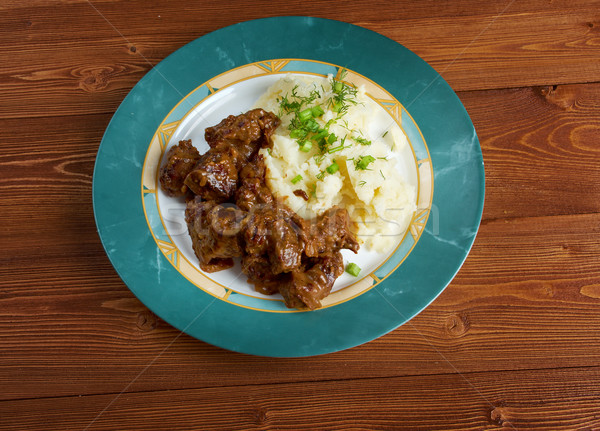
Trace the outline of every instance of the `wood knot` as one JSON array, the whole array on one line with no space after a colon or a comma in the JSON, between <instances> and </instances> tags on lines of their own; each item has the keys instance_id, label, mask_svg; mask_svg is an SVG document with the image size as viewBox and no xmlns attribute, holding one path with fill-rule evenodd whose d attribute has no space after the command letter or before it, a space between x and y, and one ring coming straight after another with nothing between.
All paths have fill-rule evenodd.
<instances>
[{"instance_id":1,"label":"wood knot","mask_svg":"<svg viewBox=\"0 0 600 431\"><path fill-rule=\"evenodd\" d=\"M577 87L569 85L551 85L538 88L537 91L546 101L558 107L563 110L571 110L576 106L578 94L577 93Z\"/></svg>"},{"instance_id":2,"label":"wood knot","mask_svg":"<svg viewBox=\"0 0 600 431\"><path fill-rule=\"evenodd\" d=\"M257 425L264 425L268 420L268 413L266 409L262 407L259 407L255 409L253 413L254 419Z\"/></svg>"},{"instance_id":3,"label":"wood knot","mask_svg":"<svg viewBox=\"0 0 600 431\"><path fill-rule=\"evenodd\" d=\"M548 282L542 282L541 287L541 294L545 295L547 297L552 298L556 295L556 291L554 286L552 283Z\"/></svg>"},{"instance_id":4,"label":"wood knot","mask_svg":"<svg viewBox=\"0 0 600 431\"><path fill-rule=\"evenodd\" d=\"M552 95L557 90L558 86L559 85L553 85L546 86L539 88L539 91L542 96L547 97Z\"/></svg>"},{"instance_id":5,"label":"wood knot","mask_svg":"<svg viewBox=\"0 0 600 431\"><path fill-rule=\"evenodd\" d=\"M135 53L137 50L138 49L134 46L132 46L129 48L130 52Z\"/></svg>"},{"instance_id":6,"label":"wood knot","mask_svg":"<svg viewBox=\"0 0 600 431\"><path fill-rule=\"evenodd\" d=\"M143 332L149 332L155 329L158 324L158 320L157 316L153 313L147 310L140 312L137 316L137 327Z\"/></svg>"},{"instance_id":7,"label":"wood knot","mask_svg":"<svg viewBox=\"0 0 600 431\"><path fill-rule=\"evenodd\" d=\"M457 313L447 318L445 323L445 327L446 331L450 336L455 337L460 337L464 335L468 331L470 327L470 323L468 318L465 314Z\"/></svg>"},{"instance_id":8,"label":"wood knot","mask_svg":"<svg viewBox=\"0 0 600 431\"><path fill-rule=\"evenodd\" d=\"M79 85L84 91L90 92L95 92L103 89L107 87L109 82L109 79L114 70L104 67L100 68L87 68L81 71L81 75Z\"/></svg>"},{"instance_id":9,"label":"wood knot","mask_svg":"<svg viewBox=\"0 0 600 431\"><path fill-rule=\"evenodd\" d=\"M497 407L490 411L490 418L491 422L500 425L504 422L504 419L502 415L502 409Z\"/></svg>"},{"instance_id":10,"label":"wood knot","mask_svg":"<svg viewBox=\"0 0 600 431\"><path fill-rule=\"evenodd\" d=\"M494 407L490 412L490 421L492 424L504 427L511 427L512 429L512 424L508 420L505 412L502 407Z\"/></svg>"}]
</instances>

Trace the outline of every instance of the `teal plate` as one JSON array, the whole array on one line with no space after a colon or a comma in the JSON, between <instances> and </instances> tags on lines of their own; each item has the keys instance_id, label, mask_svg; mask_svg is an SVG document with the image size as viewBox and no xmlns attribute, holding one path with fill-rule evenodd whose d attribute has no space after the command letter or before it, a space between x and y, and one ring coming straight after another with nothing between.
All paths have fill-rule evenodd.
<instances>
[{"instance_id":1,"label":"teal plate","mask_svg":"<svg viewBox=\"0 0 600 431\"><path fill-rule=\"evenodd\" d=\"M480 223L484 199L484 171L480 145L471 120L455 93L439 74L416 55L395 42L369 30L343 22L306 17L277 17L244 22L210 33L186 45L157 65L132 89L111 120L98 151L93 180L93 204L99 235L111 262L131 291L148 307L171 325L201 340L234 351L264 356L291 357L318 355L350 348L380 337L408 321L431 303L452 280L471 248ZM349 70L347 81L367 86L367 92L400 127L410 142L410 160L417 193L417 207L407 230L392 253L362 272L360 279L350 280L347 274L338 280L341 284L317 311L287 310L280 300L251 293L239 271L205 274L198 269L185 243L187 236L181 222L182 204L166 200L157 186L157 169L167 147L178 139L200 136L205 126L219 122L222 108L234 114L246 109L243 100L251 100L255 91L285 73L324 75L338 73L343 68Z\"/></svg>"}]
</instances>

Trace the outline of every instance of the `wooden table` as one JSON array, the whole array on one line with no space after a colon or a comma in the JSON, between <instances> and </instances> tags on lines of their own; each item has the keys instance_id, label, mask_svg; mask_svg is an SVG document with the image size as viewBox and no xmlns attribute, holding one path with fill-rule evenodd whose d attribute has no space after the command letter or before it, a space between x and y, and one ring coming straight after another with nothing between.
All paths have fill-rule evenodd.
<instances>
[{"instance_id":1,"label":"wooden table","mask_svg":"<svg viewBox=\"0 0 600 431\"><path fill-rule=\"evenodd\" d=\"M473 0L396 2L384 1L208 1L196 2L5 0L0 5L0 160L2 264L0 282L0 426L1 430L260 429L403 429L499 429L600 430L600 1L477 1ZM431 306L407 324L374 341L346 351L301 359L270 359L229 352L193 339L160 320L134 297L110 265L95 230L91 193L94 161L103 132L122 99L152 66L186 43L209 32L240 21L274 15L307 15L337 19L372 29L406 46L433 66L457 92L472 119L481 142L486 170L486 202L480 231L468 259L452 283Z\"/></svg>"}]
</instances>

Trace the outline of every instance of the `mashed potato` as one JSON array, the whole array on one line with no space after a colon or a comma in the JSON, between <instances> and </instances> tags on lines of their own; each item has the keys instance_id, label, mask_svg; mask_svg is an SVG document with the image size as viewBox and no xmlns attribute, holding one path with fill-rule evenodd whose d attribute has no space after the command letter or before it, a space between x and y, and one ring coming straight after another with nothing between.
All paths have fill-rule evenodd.
<instances>
[{"instance_id":1,"label":"mashed potato","mask_svg":"<svg viewBox=\"0 0 600 431\"><path fill-rule=\"evenodd\" d=\"M374 116L383 109L365 93L363 87L356 89L329 78L286 75L271 86L255 105L278 115L283 120L273 136L273 148L262 150L267 170L267 182L273 193L285 200L292 209L305 218L312 218L335 205L346 207L357 226L357 236L366 249L385 253L402 238L416 208L415 188L404 181L397 168L399 150L408 145L406 137L395 122L385 133L374 136ZM304 112L303 119L309 118L313 131L304 137L297 129L299 113L315 106L319 107L312 114ZM285 107L296 102L303 104L290 112ZM308 202L302 197L303 193L293 194L299 189L309 197ZM345 101L340 110L340 93Z\"/></svg>"}]
</instances>

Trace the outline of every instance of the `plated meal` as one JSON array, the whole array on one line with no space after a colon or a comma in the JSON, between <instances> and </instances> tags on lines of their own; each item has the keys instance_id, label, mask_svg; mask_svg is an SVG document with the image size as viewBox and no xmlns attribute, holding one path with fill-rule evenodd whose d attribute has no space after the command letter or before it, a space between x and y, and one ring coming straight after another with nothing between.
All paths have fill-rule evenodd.
<instances>
[{"instance_id":1,"label":"plated meal","mask_svg":"<svg viewBox=\"0 0 600 431\"><path fill-rule=\"evenodd\" d=\"M345 81L342 70L339 76L317 77L284 76L271 85L250 111L237 115L229 115L217 124L205 129L204 139L209 149L202 154L190 139L180 141L166 152L159 174L161 188L170 198L185 200L185 220L195 256L202 271L211 273L232 268L236 259L241 262L241 271L258 292L265 295L281 294L288 308L316 309L329 294L337 278L345 271L355 278L361 273L358 263L343 260L341 249L357 253L361 247L377 253L386 253L402 238L416 209L416 190L402 178L396 166L402 149L408 145L406 136L394 121L383 131L372 126L378 105L365 94L364 88Z\"/></svg>"},{"instance_id":2,"label":"plated meal","mask_svg":"<svg viewBox=\"0 0 600 431\"><path fill-rule=\"evenodd\" d=\"M124 99L107 128L98 151L93 178L94 216L106 254L128 288L153 312L178 329L202 341L234 351L264 356L285 357L311 356L342 350L373 340L402 325L430 304L451 281L469 252L478 229L484 201L484 173L481 149L471 120L454 91L434 69L404 46L364 28L339 21L307 17L275 17L243 22L209 33L174 52L150 70ZM228 118L245 118L259 126L234 146L221 125ZM200 160L211 160L236 180L208 190L203 180L218 173L200 169L185 182ZM172 161L173 177L162 186L160 176L169 156L180 150L180 159ZM330 223L347 230L321 249ZM320 288L311 293L307 282L317 281ZM330 293L319 300L335 277ZM263 237L268 245L252 241Z\"/></svg>"}]
</instances>

